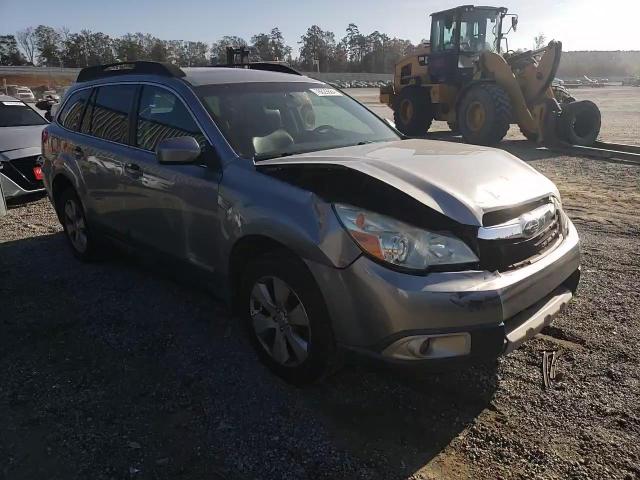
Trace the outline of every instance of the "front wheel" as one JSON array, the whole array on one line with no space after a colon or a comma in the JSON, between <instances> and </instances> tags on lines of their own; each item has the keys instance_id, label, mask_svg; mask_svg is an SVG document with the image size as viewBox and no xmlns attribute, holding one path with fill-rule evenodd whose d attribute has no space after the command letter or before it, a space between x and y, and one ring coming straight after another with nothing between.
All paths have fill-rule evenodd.
<instances>
[{"instance_id":1,"label":"front wheel","mask_svg":"<svg viewBox=\"0 0 640 480\"><path fill-rule=\"evenodd\" d=\"M458 106L457 122L463 137L467 143L490 146L499 143L505 136L509 128L512 117L511 103L508 94L498 85L491 83L480 83L473 86L465 93Z\"/></svg>"},{"instance_id":2,"label":"front wheel","mask_svg":"<svg viewBox=\"0 0 640 480\"><path fill-rule=\"evenodd\" d=\"M292 256L292 254L268 254L249 266L243 277L241 298L246 325L249 335L261 361L275 373L288 382L299 385L317 382L333 371L337 365L337 352L328 312L322 295L315 281L302 261Z\"/></svg>"},{"instance_id":3,"label":"front wheel","mask_svg":"<svg viewBox=\"0 0 640 480\"><path fill-rule=\"evenodd\" d=\"M432 124L433 118L433 113L428 89L422 87L410 86L403 89L400 93L394 105L394 120L396 128L405 135L412 136L421 136L426 134Z\"/></svg>"}]
</instances>

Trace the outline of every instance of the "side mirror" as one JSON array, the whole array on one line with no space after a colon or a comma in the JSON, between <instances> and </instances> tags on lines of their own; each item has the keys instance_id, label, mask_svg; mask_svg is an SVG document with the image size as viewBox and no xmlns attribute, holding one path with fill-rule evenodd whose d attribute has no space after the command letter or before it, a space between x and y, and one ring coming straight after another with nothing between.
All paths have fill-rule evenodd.
<instances>
[{"instance_id":1,"label":"side mirror","mask_svg":"<svg viewBox=\"0 0 640 480\"><path fill-rule=\"evenodd\" d=\"M187 164L192 163L201 155L201 149L195 138L187 136L164 139L156 146L156 155L159 163L164 164Z\"/></svg>"},{"instance_id":2,"label":"side mirror","mask_svg":"<svg viewBox=\"0 0 640 480\"><path fill-rule=\"evenodd\" d=\"M512 27L513 31L516 31L517 29L518 21L518 17L516 16L512 16L511 19Z\"/></svg>"}]
</instances>

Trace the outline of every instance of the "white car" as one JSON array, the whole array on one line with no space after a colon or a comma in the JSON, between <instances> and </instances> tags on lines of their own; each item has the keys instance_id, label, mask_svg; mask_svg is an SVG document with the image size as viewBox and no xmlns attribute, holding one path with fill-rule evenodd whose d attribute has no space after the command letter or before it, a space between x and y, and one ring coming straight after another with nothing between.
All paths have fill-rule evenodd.
<instances>
[{"instance_id":1,"label":"white car","mask_svg":"<svg viewBox=\"0 0 640 480\"><path fill-rule=\"evenodd\" d=\"M5 199L10 199L35 193L43 190L42 174L38 161L41 151L41 139L42 131L48 122L33 109L22 101L10 96L0 95L0 188Z\"/></svg>"},{"instance_id":2,"label":"white car","mask_svg":"<svg viewBox=\"0 0 640 480\"><path fill-rule=\"evenodd\" d=\"M29 87L17 87L15 97L16 98L25 102L35 102L35 96Z\"/></svg>"}]
</instances>

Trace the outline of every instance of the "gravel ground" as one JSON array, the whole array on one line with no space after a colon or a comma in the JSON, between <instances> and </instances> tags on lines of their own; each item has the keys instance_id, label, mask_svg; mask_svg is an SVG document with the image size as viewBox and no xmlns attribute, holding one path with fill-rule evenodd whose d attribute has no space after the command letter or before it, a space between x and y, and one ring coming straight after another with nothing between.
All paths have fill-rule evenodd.
<instances>
[{"instance_id":1,"label":"gravel ground","mask_svg":"<svg viewBox=\"0 0 640 480\"><path fill-rule=\"evenodd\" d=\"M565 205L577 226L583 242L583 277L578 297L550 329L496 364L455 372L408 376L351 365L321 385L299 390L280 381L261 366L237 324L209 294L121 254L92 265L80 264L69 252L54 214L46 198L13 207L0 223L0 479L387 479L640 479L640 314L638 238L640 231L640 167L578 158L559 157L532 149L529 143L512 141L504 145L558 183ZM558 377L549 389L543 389L541 366L543 350L559 351Z\"/></svg>"}]
</instances>

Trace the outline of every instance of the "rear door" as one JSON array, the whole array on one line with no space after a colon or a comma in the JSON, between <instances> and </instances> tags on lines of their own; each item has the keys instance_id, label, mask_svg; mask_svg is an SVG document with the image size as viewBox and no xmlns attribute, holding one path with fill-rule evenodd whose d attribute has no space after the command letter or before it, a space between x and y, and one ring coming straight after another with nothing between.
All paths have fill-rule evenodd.
<instances>
[{"instance_id":1,"label":"rear door","mask_svg":"<svg viewBox=\"0 0 640 480\"><path fill-rule=\"evenodd\" d=\"M143 85L140 95L135 126L135 145L139 151L136 166L140 172L139 176L130 175L127 179L127 188L130 198L136 198L136 207L129 209L126 221L134 239L157 250L185 260L211 271L215 270L214 262L219 224L217 201L218 186L221 175L214 151L186 104L173 92L159 85ZM198 160L190 165L162 165L158 163L155 152L158 143L164 139L182 136L192 136L199 142L203 152Z\"/></svg>"},{"instance_id":2,"label":"rear door","mask_svg":"<svg viewBox=\"0 0 640 480\"><path fill-rule=\"evenodd\" d=\"M135 149L130 148L131 111L138 86L133 84L101 85L94 88L82 119L80 130L83 142L75 147L75 154L82 160L79 162L86 189L87 202L90 206L92 215L99 224L113 234L126 240L129 233L125 227L124 221L130 208L135 208L135 199L127 189L127 178L129 165L135 162Z\"/></svg>"}]
</instances>

